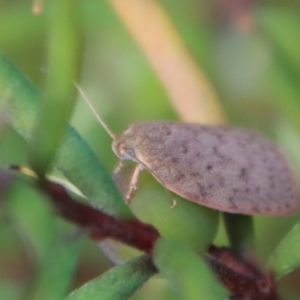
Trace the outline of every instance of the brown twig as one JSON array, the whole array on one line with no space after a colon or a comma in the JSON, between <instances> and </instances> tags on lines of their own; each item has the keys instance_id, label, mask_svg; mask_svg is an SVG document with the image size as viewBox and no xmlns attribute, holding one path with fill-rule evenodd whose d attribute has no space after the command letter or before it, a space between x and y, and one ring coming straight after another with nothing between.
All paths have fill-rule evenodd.
<instances>
[{"instance_id":1,"label":"brown twig","mask_svg":"<svg viewBox=\"0 0 300 300\"><path fill-rule=\"evenodd\" d=\"M240 300L246 299L261 300L280 300L281 298L277 295L275 281L271 272L263 273L262 272L254 260L249 260L243 257L232 249L224 247L219 248L211 245L208 252L211 255L208 260L209 264L216 274L218 279L233 293L234 297L233 299Z\"/></svg>"},{"instance_id":2,"label":"brown twig","mask_svg":"<svg viewBox=\"0 0 300 300\"><path fill-rule=\"evenodd\" d=\"M143 223L138 220L123 220L117 219L102 212L86 204L78 202L72 199L66 191L65 188L58 184L53 182L45 181L41 187L45 193L49 196L53 205L60 215L66 219L82 227L89 229L91 232L91 237L96 239L113 238L148 253L151 252L156 241L159 237L159 233L153 226Z\"/></svg>"}]
</instances>

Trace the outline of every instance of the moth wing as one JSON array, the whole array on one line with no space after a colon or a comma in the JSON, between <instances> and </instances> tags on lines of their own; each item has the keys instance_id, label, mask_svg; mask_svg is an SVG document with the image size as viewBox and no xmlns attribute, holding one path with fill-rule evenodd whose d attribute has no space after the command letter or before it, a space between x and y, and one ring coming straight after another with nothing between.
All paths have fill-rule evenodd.
<instances>
[{"instance_id":1,"label":"moth wing","mask_svg":"<svg viewBox=\"0 0 300 300\"><path fill-rule=\"evenodd\" d=\"M284 215L298 211L298 194L296 181L294 173L280 148L270 140L254 132L230 127L221 127L182 123L162 122L157 128L149 126L148 131L154 130L153 135L147 135L152 138L143 137L144 144L140 143L135 149L141 162L153 175L159 181L168 189L187 199L212 208L233 213L252 214ZM156 135L155 131L160 131Z\"/></svg>"}]
</instances>

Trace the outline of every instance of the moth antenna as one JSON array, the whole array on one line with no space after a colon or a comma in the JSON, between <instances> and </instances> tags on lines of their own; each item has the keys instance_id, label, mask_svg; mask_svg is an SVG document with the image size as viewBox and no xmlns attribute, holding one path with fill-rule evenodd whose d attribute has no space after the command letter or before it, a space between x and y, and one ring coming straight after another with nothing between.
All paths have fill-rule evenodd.
<instances>
[{"instance_id":1,"label":"moth antenna","mask_svg":"<svg viewBox=\"0 0 300 300\"><path fill-rule=\"evenodd\" d=\"M106 124L99 115L91 102L80 87L75 81L74 84L77 89L82 97L86 102L92 111L95 116L102 126L107 132L111 137L114 141L116 139L116 135L113 133L112 132Z\"/></svg>"}]
</instances>

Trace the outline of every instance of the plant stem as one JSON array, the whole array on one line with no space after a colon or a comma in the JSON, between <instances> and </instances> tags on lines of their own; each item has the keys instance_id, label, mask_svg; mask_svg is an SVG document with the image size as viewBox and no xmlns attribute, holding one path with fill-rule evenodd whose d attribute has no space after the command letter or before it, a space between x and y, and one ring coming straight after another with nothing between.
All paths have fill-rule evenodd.
<instances>
[{"instance_id":1,"label":"plant stem","mask_svg":"<svg viewBox=\"0 0 300 300\"><path fill-rule=\"evenodd\" d=\"M122 0L110 0L110 2L119 16L125 24L136 41L140 46L145 55L156 72L167 92L178 114L183 121L192 122L217 124L221 124L225 122L225 117L213 89L205 75L199 68L186 48L176 29L166 14L158 1Z\"/></svg>"},{"instance_id":2,"label":"plant stem","mask_svg":"<svg viewBox=\"0 0 300 300\"><path fill-rule=\"evenodd\" d=\"M242 254L246 254L253 255L255 247L254 238L254 229L253 220L252 216L244 215L237 214L223 213L223 218L229 241L231 247L239 253Z\"/></svg>"}]
</instances>

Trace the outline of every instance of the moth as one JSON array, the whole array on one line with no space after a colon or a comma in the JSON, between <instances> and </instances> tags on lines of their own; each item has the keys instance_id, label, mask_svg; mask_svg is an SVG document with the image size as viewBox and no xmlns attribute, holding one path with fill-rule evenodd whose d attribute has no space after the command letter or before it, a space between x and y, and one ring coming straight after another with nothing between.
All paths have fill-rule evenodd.
<instances>
[{"instance_id":1,"label":"moth","mask_svg":"<svg viewBox=\"0 0 300 300\"><path fill-rule=\"evenodd\" d=\"M115 136L103 122L92 107L91 107L100 122L113 139L112 147L114 152L122 160L131 160L137 163L130 185L127 200L129 200L133 191L136 187L140 170L147 169L164 187L186 199L208 207L227 212L243 214L286 215L297 212L299 208L297 180L295 172L282 149L272 141L258 133L249 130L226 126L209 125L167 121L138 122L131 125L119 136ZM80 89L79 90L87 102L91 105Z\"/></svg>"}]
</instances>

